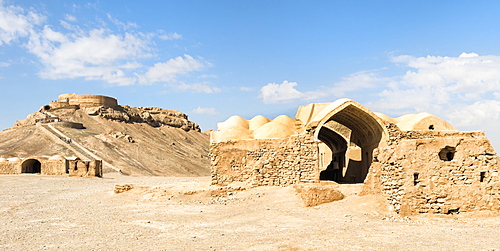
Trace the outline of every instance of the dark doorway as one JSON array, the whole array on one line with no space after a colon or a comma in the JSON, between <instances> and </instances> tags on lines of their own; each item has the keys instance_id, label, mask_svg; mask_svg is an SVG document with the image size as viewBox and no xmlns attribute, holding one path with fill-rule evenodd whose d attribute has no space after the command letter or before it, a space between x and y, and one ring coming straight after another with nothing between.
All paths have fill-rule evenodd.
<instances>
[{"instance_id":1,"label":"dark doorway","mask_svg":"<svg viewBox=\"0 0 500 251\"><path fill-rule=\"evenodd\" d=\"M29 160L25 160L22 164L22 173L40 173L41 171L41 162L35 159L27 159Z\"/></svg>"},{"instance_id":2,"label":"dark doorway","mask_svg":"<svg viewBox=\"0 0 500 251\"><path fill-rule=\"evenodd\" d=\"M318 139L328 146L333 154L332 158L332 162L325 170L320 173L320 180L332 180L341 183L363 183L366 178L372 163L373 153L374 149L377 148L382 138L383 128L376 119L374 115L355 105L350 104L335 113L326 116L323 124L316 129Z\"/></svg>"}]
</instances>

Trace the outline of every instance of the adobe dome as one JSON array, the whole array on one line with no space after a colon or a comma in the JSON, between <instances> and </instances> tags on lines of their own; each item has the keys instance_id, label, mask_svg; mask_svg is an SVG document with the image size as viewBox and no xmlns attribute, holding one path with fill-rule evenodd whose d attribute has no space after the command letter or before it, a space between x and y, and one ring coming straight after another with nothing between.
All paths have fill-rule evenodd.
<instances>
[{"instance_id":1,"label":"adobe dome","mask_svg":"<svg viewBox=\"0 0 500 251\"><path fill-rule=\"evenodd\" d=\"M248 129L249 127L249 122L245 119L236 115L233 116L229 118L225 121L221 123L218 123L217 126L219 130L230 127L239 126Z\"/></svg>"},{"instance_id":2,"label":"adobe dome","mask_svg":"<svg viewBox=\"0 0 500 251\"><path fill-rule=\"evenodd\" d=\"M278 122L292 129L296 128L295 127L295 121L293 119L286 115L281 115L273 119L273 122Z\"/></svg>"},{"instance_id":3,"label":"adobe dome","mask_svg":"<svg viewBox=\"0 0 500 251\"><path fill-rule=\"evenodd\" d=\"M251 139L253 137L248 129L238 125L236 125L229 127L225 127L220 130L213 133L214 137L213 141L215 142L219 142L223 141L232 140Z\"/></svg>"},{"instance_id":4,"label":"adobe dome","mask_svg":"<svg viewBox=\"0 0 500 251\"><path fill-rule=\"evenodd\" d=\"M294 128L273 120L273 121L267 123L256 130L254 132L254 138L257 139L284 138L287 137L295 133L295 132Z\"/></svg>"},{"instance_id":5,"label":"adobe dome","mask_svg":"<svg viewBox=\"0 0 500 251\"><path fill-rule=\"evenodd\" d=\"M49 160L66 160L66 158L61 155L55 155L51 157L50 156Z\"/></svg>"},{"instance_id":6,"label":"adobe dome","mask_svg":"<svg viewBox=\"0 0 500 251\"><path fill-rule=\"evenodd\" d=\"M410 114L404 115L394 120L398 121L396 125L403 131L416 130L446 130L457 131L457 129L444 120L437 117L429 113L424 112L417 114Z\"/></svg>"},{"instance_id":7,"label":"adobe dome","mask_svg":"<svg viewBox=\"0 0 500 251\"><path fill-rule=\"evenodd\" d=\"M8 158L7 160L11 162L18 162L22 161L20 158L16 157L12 158Z\"/></svg>"},{"instance_id":8,"label":"adobe dome","mask_svg":"<svg viewBox=\"0 0 500 251\"><path fill-rule=\"evenodd\" d=\"M374 112L375 116L376 115L383 120L387 121L388 122L396 124L398 122L395 119L384 114L379 112Z\"/></svg>"},{"instance_id":9,"label":"adobe dome","mask_svg":"<svg viewBox=\"0 0 500 251\"><path fill-rule=\"evenodd\" d=\"M249 120L249 129L253 131L257 129L263 125L271 121L267 118L261 115L258 115Z\"/></svg>"}]
</instances>

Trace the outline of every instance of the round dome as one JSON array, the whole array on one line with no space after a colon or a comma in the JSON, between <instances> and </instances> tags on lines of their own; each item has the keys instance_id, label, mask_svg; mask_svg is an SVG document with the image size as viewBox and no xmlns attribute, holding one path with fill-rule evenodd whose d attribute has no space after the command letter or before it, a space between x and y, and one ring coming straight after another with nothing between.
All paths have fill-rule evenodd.
<instances>
[{"instance_id":1,"label":"round dome","mask_svg":"<svg viewBox=\"0 0 500 251\"><path fill-rule=\"evenodd\" d=\"M261 115L258 115L249 120L249 129L253 131L257 129L263 125L271 121L267 118Z\"/></svg>"},{"instance_id":2,"label":"round dome","mask_svg":"<svg viewBox=\"0 0 500 251\"><path fill-rule=\"evenodd\" d=\"M20 158L16 157L12 158L8 158L7 160L11 162L19 162L22 160Z\"/></svg>"},{"instance_id":3,"label":"round dome","mask_svg":"<svg viewBox=\"0 0 500 251\"><path fill-rule=\"evenodd\" d=\"M384 120L391 123L397 123L397 121L395 119L388 116L382 113L376 112L373 113L376 115L383 120Z\"/></svg>"},{"instance_id":4,"label":"round dome","mask_svg":"<svg viewBox=\"0 0 500 251\"><path fill-rule=\"evenodd\" d=\"M437 117L429 113L423 113L415 114L411 114L403 115L395 120L399 123L395 124L403 131L416 130L445 130L456 131L457 129L448 123L444 120Z\"/></svg>"},{"instance_id":5,"label":"round dome","mask_svg":"<svg viewBox=\"0 0 500 251\"><path fill-rule=\"evenodd\" d=\"M55 155L51 157L50 156L49 160L66 160L66 158L61 155Z\"/></svg>"},{"instance_id":6,"label":"round dome","mask_svg":"<svg viewBox=\"0 0 500 251\"><path fill-rule=\"evenodd\" d=\"M279 122L273 120L273 121L266 124L258 128L258 129L254 131L254 138L257 139L284 138L287 137L295 133L295 131L293 127L287 126Z\"/></svg>"},{"instance_id":7,"label":"round dome","mask_svg":"<svg viewBox=\"0 0 500 251\"><path fill-rule=\"evenodd\" d=\"M272 120L274 121L272 122L278 122L293 129L295 124L295 121L293 119L286 115L281 115Z\"/></svg>"},{"instance_id":8,"label":"round dome","mask_svg":"<svg viewBox=\"0 0 500 251\"><path fill-rule=\"evenodd\" d=\"M232 140L251 139L252 137L250 131L246 128L237 125L235 126L229 127L225 127L220 130L213 133L214 137L213 141L218 142Z\"/></svg>"},{"instance_id":9,"label":"round dome","mask_svg":"<svg viewBox=\"0 0 500 251\"><path fill-rule=\"evenodd\" d=\"M219 130L223 129L224 128L238 126L248 129L249 127L249 122L243 118L236 115L234 115L226 120L225 122L219 123L217 125Z\"/></svg>"}]
</instances>

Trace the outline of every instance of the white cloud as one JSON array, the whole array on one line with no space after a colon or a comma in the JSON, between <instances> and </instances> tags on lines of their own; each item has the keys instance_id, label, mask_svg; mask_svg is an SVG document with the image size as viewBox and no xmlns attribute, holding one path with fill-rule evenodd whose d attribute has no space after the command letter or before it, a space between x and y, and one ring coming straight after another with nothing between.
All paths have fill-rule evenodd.
<instances>
[{"instance_id":1,"label":"white cloud","mask_svg":"<svg viewBox=\"0 0 500 251\"><path fill-rule=\"evenodd\" d=\"M158 82L165 82L169 83L176 82L177 76L186 74L193 71L199 71L211 65L202 59L195 59L189 55L184 55L184 57L180 56L162 63L157 63L152 67L148 70L141 80L141 84L150 84Z\"/></svg>"},{"instance_id":2,"label":"white cloud","mask_svg":"<svg viewBox=\"0 0 500 251\"><path fill-rule=\"evenodd\" d=\"M78 19L74 16L67 14L66 14L64 18L65 18L66 21L72 22L76 22L77 20Z\"/></svg>"},{"instance_id":3,"label":"white cloud","mask_svg":"<svg viewBox=\"0 0 500 251\"><path fill-rule=\"evenodd\" d=\"M263 102L267 104L274 103L283 103L299 99L304 97L304 94L294 88L298 84L295 82L282 81L284 82L280 84L273 83L269 83L260 89L260 94L259 98L263 99Z\"/></svg>"},{"instance_id":4,"label":"white cloud","mask_svg":"<svg viewBox=\"0 0 500 251\"><path fill-rule=\"evenodd\" d=\"M199 83L191 84L179 83L181 84L172 85L171 87L181 91L189 91L197 93L208 93L206 94L222 92L221 91L221 89L217 87L212 87L210 86L206 83Z\"/></svg>"},{"instance_id":5,"label":"white cloud","mask_svg":"<svg viewBox=\"0 0 500 251\"><path fill-rule=\"evenodd\" d=\"M154 38L170 40L183 38L179 33L170 33L160 30L156 33L144 33L133 30L139 26L131 22L123 22L107 14L107 19L118 28L127 32L121 32L110 29L105 21L100 22L102 27L87 28L76 23L76 17L66 14L63 20L58 20L63 29L59 29L46 25L46 17L33 11L26 11L22 8L17 6L7 6L0 0L0 45L9 44L13 41L19 42L31 53L38 57L42 65L39 76L45 79L70 79L79 78L102 81L108 84L122 86L139 83L144 84L152 84L158 82L162 82L170 84L180 83L179 79L194 71L201 71L212 64L200 58L196 59L189 55L180 56L150 66L141 64L144 59L153 57L156 50ZM221 91L218 88L200 84L188 85L182 84L176 89L211 93Z\"/></svg>"},{"instance_id":6,"label":"white cloud","mask_svg":"<svg viewBox=\"0 0 500 251\"><path fill-rule=\"evenodd\" d=\"M488 124L494 121L496 124L500 124L500 101L496 100L482 100L469 105L465 104L460 104L450 109L449 114L450 122L455 122L454 125L461 127L472 127L480 125Z\"/></svg>"},{"instance_id":7,"label":"white cloud","mask_svg":"<svg viewBox=\"0 0 500 251\"><path fill-rule=\"evenodd\" d=\"M197 114L214 115L220 114L219 113L215 108L211 107L203 107L199 106L191 111L193 112L191 113Z\"/></svg>"},{"instance_id":8,"label":"white cloud","mask_svg":"<svg viewBox=\"0 0 500 251\"><path fill-rule=\"evenodd\" d=\"M132 28L136 28L139 26L135 23L131 22L124 23L119 20L114 18L113 18L108 12L107 17L112 23L118 27L119 27L126 30Z\"/></svg>"},{"instance_id":9,"label":"white cloud","mask_svg":"<svg viewBox=\"0 0 500 251\"><path fill-rule=\"evenodd\" d=\"M249 92L253 90L253 88L249 87L240 87L239 89L242 91Z\"/></svg>"},{"instance_id":10,"label":"white cloud","mask_svg":"<svg viewBox=\"0 0 500 251\"><path fill-rule=\"evenodd\" d=\"M390 85L386 85L384 89L378 95L381 99L370 103L370 106L383 112L401 113L411 111L427 111L446 119L458 126L479 126L485 122L484 117L489 116L482 111L487 111L492 119L499 119L495 106L500 104L495 99L500 90L500 56L481 56L475 53L463 53L457 57L444 57L438 56L416 57L405 55L392 58L393 62L405 64L409 69L403 76L394 76L395 81Z\"/></svg>"},{"instance_id":11,"label":"white cloud","mask_svg":"<svg viewBox=\"0 0 500 251\"><path fill-rule=\"evenodd\" d=\"M38 25L44 21L45 17L37 13L30 11L26 12L23 8L15 6L4 6L0 0L0 45L9 44L20 37L25 37L32 33L35 25Z\"/></svg>"},{"instance_id":12,"label":"white cloud","mask_svg":"<svg viewBox=\"0 0 500 251\"><path fill-rule=\"evenodd\" d=\"M123 35L115 34L108 30L104 29L95 29L83 34L65 34L53 30L49 27L45 27L40 33L31 35L29 42L26 46L30 52L37 55L45 67L39 74L42 78L51 79L68 79L81 77L90 80L102 80L110 84L117 85L130 85L136 82L135 77L127 76L127 70L131 69L131 65L140 65L128 59L145 58L151 56L148 45L149 41L137 34L126 33Z\"/></svg>"},{"instance_id":13,"label":"white cloud","mask_svg":"<svg viewBox=\"0 0 500 251\"><path fill-rule=\"evenodd\" d=\"M0 62L0 67L6 67L10 66L10 63L6 62Z\"/></svg>"},{"instance_id":14,"label":"white cloud","mask_svg":"<svg viewBox=\"0 0 500 251\"><path fill-rule=\"evenodd\" d=\"M171 40L182 39L182 35L179 34L175 32L171 33L168 33L162 30L158 30L157 33L157 35L160 39L165 40Z\"/></svg>"},{"instance_id":15,"label":"white cloud","mask_svg":"<svg viewBox=\"0 0 500 251\"><path fill-rule=\"evenodd\" d=\"M373 88L382 83L390 82L390 79L380 77L374 72L365 71L361 71L349 75L345 77L339 82L327 87L322 87L316 90L305 92L303 96L303 100L309 100L309 101L321 99L328 97L329 98L333 97L340 98L347 96L348 94L356 92L360 90L364 90Z\"/></svg>"}]
</instances>

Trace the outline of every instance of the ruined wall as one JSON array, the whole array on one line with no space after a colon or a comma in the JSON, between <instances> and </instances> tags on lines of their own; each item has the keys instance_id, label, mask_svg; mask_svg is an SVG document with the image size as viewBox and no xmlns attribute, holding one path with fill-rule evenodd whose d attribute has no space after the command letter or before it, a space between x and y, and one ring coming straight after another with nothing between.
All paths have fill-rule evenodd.
<instances>
[{"instance_id":1,"label":"ruined wall","mask_svg":"<svg viewBox=\"0 0 500 251\"><path fill-rule=\"evenodd\" d=\"M500 195L499 168L500 159L496 155L489 141L483 132L433 131L400 131L394 126L388 126L390 136L388 146L375 150L372 166L365 182L365 190L374 193L380 193L386 197L392 209L403 215L408 215L418 213L449 213L482 210L499 210Z\"/></svg>"},{"instance_id":2,"label":"ruined wall","mask_svg":"<svg viewBox=\"0 0 500 251\"><path fill-rule=\"evenodd\" d=\"M5 161L0 162L0 174L17 174L21 173L21 168L20 161L16 161L16 162L4 160Z\"/></svg>"},{"instance_id":3,"label":"ruined wall","mask_svg":"<svg viewBox=\"0 0 500 251\"><path fill-rule=\"evenodd\" d=\"M44 161L41 162L41 174L48 175L65 175L67 172L68 164L68 160L61 159L49 160L51 159Z\"/></svg>"},{"instance_id":4,"label":"ruined wall","mask_svg":"<svg viewBox=\"0 0 500 251\"><path fill-rule=\"evenodd\" d=\"M70 161L69 162L69 176L72 177L102 177L102 161L100 160L72 160Z\"/></svg>"},{"instance_id":5,"label":"ruined wall","mask_svg":"<svg viewBox=\"0 0 500 251\"><path fill-rule=\"evenodd\" d=\"M212 184L221 185L226 185L232 182L248 182L253 185L280 186L285 186L301 182L308 183L319 181L318 158L318 143L315 142L312 135L307 134L305 135L293 135L288 138L274 139L258 139L227 141L215 143L211 143L210 149L212 180Z\"/></svg>"},{"instance_id":6,"label":"ruined wall","mask_svg":"<svg viewBox=\"0 0 500 251\"><path fill-rule=\"evenodd\" d=\"M67 94L63 94L58 96L58 102L64 103L68 103L70 105L78 105L81 107L97 107L101 106L110 107L118 107L118 104L117 99L114 98L101 95L89 95Z\"/></svg>"},{"instance_id":7,"label":"ruined wall","mask_svg":"<svg viewBox=\"0 0 500 251\"><path fill-rule=\"evenodd\" d=\"M16 158L12 158L15 160L0 158L0 174L19 174L23 173L23 164L29 166L26 161L36 161L40 162L40 167L39 172L26 172L29 173L38 173L44 175L67 175L75 177L102 177L102 160L69 160L65 159L61 156L60 156L50 158L46 157L30 157L23 160ZM30 167L26 168L30 170Z\"/></svg>"}]
</instances>

